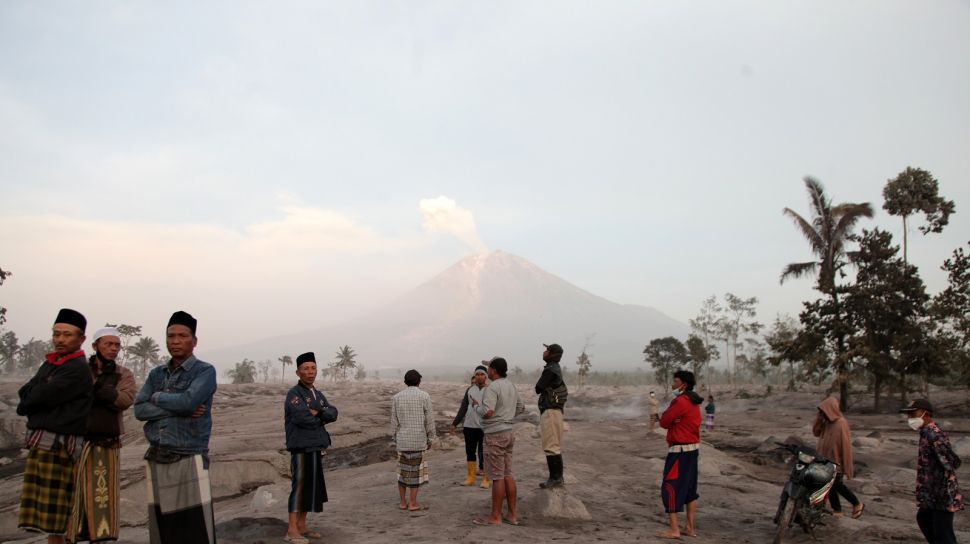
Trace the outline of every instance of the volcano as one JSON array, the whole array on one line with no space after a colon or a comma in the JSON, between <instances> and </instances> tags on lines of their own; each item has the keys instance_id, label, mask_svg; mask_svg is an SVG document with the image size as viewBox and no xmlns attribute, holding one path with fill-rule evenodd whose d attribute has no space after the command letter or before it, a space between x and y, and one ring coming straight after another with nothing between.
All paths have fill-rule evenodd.
<instances>
[{"instance_id":1,"label":"volcano","mask_svg":"<svg viewBox=\"0 0 970 544\"><path fill-rule=\"evenodd\" d=\"M641 352L652 338L670 336L686 339L689 327L648 306L618 304L590 293L542 269L523 258L499 250L466 257L423 284L367 316L340 325L271 338L201 355L224 369L245 357L256 360L268 358L275 362L279 355L314 350L323 361L344 345L350 345L358 355L357 360L368 369L398 367L470 369L480 361L498 355L505 357L511 366L527 368L541 364L542 343L560 343L565 349L563 363L573 364L589 339L588 354L595 370L623 370L646 366Z\"/></svg>"}]
</instances>

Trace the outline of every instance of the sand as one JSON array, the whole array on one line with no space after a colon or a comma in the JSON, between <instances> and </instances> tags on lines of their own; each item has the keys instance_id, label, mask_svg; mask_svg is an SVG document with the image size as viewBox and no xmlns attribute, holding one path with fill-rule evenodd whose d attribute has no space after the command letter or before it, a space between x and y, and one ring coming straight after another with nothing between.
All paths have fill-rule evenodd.
<instances>
[{"instance_id":1,"label":"sand","mask_svg":"<svg viewBox=\"0 0 970 544\"><path fill-rule=\"evenodd\" d=\"M537 484L547 476L537 431L538 416L530 386L519 385L530 411L516 425L515 466L522 526L479 527L471 521L489 510L489 490L457 485L464 477L465 460L462 439L447 432L464 390L462 384L423 384L434 400L440 437L429 455L431 483L420 490L419 500L430 508L417 516L398 510L394 454L388 434L389 400L404 384L371 381L318 384L340 411L339 421L328 426L334 443L327 457L329 502L322 513L309 515L309 526L323 535L319 542L344 543L369 542L657 542L654 533L664 528L665 517L659 498L659 481L666 449L662 431L650 432L646 421L644 387L573 387L567 407L564 458L567 486L561 491L540 490ZM771 521L787 471L785 461L770 445L791 436L814 443L809 428L822 390L741 399L725 388L714 389L718 399L717 429L702 434L698 536L687 541L701 543L769 543L775 529ZM221 543L283 542L289 486L289 457L283 446L282 401L289 384L220 385L214 404L214 431L211 443L212 476L218 536ZM820 541L831 543L923 542L916 525L913 495L917 438L899 415L865 413L870 401L862 398L848 415L856 442L856 477L848 485L868 504L861 520L831 518L816 531ZM122 458L122 542L147 543L144 478L141 457L146 447L140 426L129 414ZM939 419L967 461L959 474L966 490L970 484L970 425L966 390L933 391L933 398L945 415ZM36 542L44 539L15 529L22 461L14 459L0 471L0 542ZM0 383L0 446L7 457L17 456L16 441L24 423L12 412L18 383ZM970 541L970 520L965 512L955 515L958 540ZM796 530L789 542L812 542Z\"/></svg>"}]
</instances>

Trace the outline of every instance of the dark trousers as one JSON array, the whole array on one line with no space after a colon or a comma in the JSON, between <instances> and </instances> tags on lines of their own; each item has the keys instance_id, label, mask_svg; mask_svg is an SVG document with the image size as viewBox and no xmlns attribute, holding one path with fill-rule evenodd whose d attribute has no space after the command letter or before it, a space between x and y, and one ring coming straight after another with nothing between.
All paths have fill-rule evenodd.
<instances>
[{"instance_id":1,"label":"dark trousers","mask_svg":"<svg viewBox=\"0 0 970 544\"><path fill-rule=\"evenodd\" d=\"M465 442L466 458L468 462L476 461L476 452L477 456L478 465L480 469L484 469L484 461L483 444L484 434L483 429L463 427L463 434Z\"/></svg>"},{"instance_id":2,"label":"dark trousers","mask_svg":"<svg viewBox=\"0 0 970 544\"><path fill-rule=\"evenodd\" d=\"M859 500L849 488L843 483L843 474L838 474L834 485L828 496L831 505L834 512L841 512L841 503L838 495L840 495L846 499L853 506L860 504Z\"/></svg>"},{"instance_id":3,"label":"dark trousers","mask_svg":"<svg viewBox=\"0 0 970 544\"><path fill-rule=\"evenodd\" d=\"M956 540L953 528L953 513L942 510L919 508L917 514L917 522L920 529L929 544L956 544Z\"/></svg>"}]
</instances>

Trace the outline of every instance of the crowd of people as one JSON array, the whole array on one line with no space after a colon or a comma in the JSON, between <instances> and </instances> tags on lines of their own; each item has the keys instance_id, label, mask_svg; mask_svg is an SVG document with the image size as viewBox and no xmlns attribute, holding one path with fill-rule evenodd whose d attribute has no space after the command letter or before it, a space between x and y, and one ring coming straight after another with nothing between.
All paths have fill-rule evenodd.
<instances>
[{"instance_id":1,"label":"crowd of people","mask_svg":"<svg viewBox=\"0 0 970 544\"><path fill-rule=\"evenodd\" d=\"M195 357L197 320L182 310L172 314L165 329L169 359L152 370L139 390L131 372L115 362L121 348L121 333L112 327L99 328L94 334L90 358L83 350L87 320L76 310L61 309L52 328L53 353L48 354L35 375L19 389L18 415L27 416L26 459L17 526L48 534L48 543L113 541L119 539L120 455L124 411L133 406L149 446L145 453L149 535L151 543L211 544L216 541L208 456L212 424L212 400L217 387L215 367ZM507 377L508 362L500 356L476 366L451 425L452 433L460 426L465 443L467 475L462 485L473 486L481 474L480 487L491 490L490 513L472 520L477 525L521 524L517 512L517 484L512 472L516 417L526 411L521 397ZM325 425L337 420L338 410L315 385L317 366L313 351L296 357L297 383L286 394L284 405L285 446L291 457L291 488L288 505L287 543L304 544L322 536L307 527L307 513L321 512L328 499L324 471L324 451L332 444ZM694 391L697 382L692 372L680 369L672 377L673 401L661 412L654 392L648 398L650 431L658 425L666 431L667 453L659 495L670 526L655 535L668 540L697 535L698 483L702 397ZM916 494L918 526L930 544L954 544L953 514L964 507L955 472L961 463L944 431L933 421L934 407L921 398L904 409L911 429L920 432ZM427 456L437 437L431 396L420 388L422 375L414 368L404 374L404 389L392 397L389 428L397 452L399 508L418 516L428 508L417 500L420 488L430 481ZM534 389L538 399L540 437L549 475L538 487L548 490L565 486L563 454L564 408L569 395L560 364L564 349L556 343L544 345L542 371ZM817 451L838 465L836 481L828 497L834 514L841 515L841 496L852 505L852 518L862 517L866 506L844 483L854 477L851 430L834 396L819 403L813 432L818 438ZM709 395L705 409L707 430L714 430L715 399Z\"/></svg>"}]
</instances>

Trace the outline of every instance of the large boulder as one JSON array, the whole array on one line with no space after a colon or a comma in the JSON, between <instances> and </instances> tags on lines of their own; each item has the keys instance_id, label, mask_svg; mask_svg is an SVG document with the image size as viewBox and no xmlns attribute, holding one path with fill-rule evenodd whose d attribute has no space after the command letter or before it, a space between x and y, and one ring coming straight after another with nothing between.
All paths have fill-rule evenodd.
<instances>
[{"instance_id":1,"label":"large boulder","mask_svg":"<svg viewBox=\"0 0 970 544\"><path fill-rule=\"evenodd\" d=\"M953 450L962 460L966 461L970 461L970 437L964 437L951 443Z\"/></svg>"}]
</instances>

